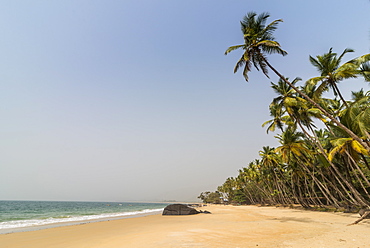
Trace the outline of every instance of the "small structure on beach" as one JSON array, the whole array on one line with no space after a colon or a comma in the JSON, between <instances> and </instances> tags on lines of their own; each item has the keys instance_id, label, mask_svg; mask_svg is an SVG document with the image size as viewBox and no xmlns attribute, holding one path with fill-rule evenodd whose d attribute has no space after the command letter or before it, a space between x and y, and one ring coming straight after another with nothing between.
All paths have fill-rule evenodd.
<instances>
[{"instance_id":1,"label":"small structure on beach","mask_svg":"<svg viewBox=\"0 0 370 248\"><path fill-rule=\"evenodd\" d=\"M168 205L163 211L162 215L191 215L201 213L195 209L188 206L189 205L181 204L170 204L172 205Z\"/></svg>"}]
</instances>

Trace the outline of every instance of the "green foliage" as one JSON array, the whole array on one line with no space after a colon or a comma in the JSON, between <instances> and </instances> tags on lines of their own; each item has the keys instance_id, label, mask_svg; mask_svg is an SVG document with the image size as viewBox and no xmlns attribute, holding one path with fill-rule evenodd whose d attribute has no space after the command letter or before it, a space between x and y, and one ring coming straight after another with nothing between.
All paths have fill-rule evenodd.
<instances>
[{"instance_id":1,"label":"green foliage","mask_svg":"<svg viewBox=\"0 0 370 248\"><path fill-rule=\"evenodd\" d=\"M220 204L222 200L222 196L220 192L216 191L215 192L211 192L207 191L208 192L202 192L198 198L202 200L204 204L205 203Z\"/></svg>"}]
</instances>

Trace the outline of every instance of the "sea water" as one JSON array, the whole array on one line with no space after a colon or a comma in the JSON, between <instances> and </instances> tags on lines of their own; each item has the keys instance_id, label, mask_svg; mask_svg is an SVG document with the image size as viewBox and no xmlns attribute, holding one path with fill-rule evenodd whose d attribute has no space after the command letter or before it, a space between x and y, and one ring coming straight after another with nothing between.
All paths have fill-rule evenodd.
<instances>
[{"instance_id":1,"label":"sea water","mask_svg":"<svg viewBox=\"0 0 370 248\"><path fill-rule=\"evenodd\" d=\"M133 217L148 214L160 213L167 204L163 203L138 203L116 202L62 202L54 201L0 201L0 234L21 231L25 231L45 228L55 226L83 223L121 218Z\"/></svg>"}]
</instances>

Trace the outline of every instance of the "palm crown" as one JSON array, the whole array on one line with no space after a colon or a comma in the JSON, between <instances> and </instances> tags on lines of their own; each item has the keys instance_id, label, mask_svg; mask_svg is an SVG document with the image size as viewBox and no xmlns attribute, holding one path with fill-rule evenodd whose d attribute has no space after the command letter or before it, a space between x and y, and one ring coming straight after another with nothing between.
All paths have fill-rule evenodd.
<instances>
[{"instance_id":1,"label":"palm crown","mask_svg":"<svg viewBox=\"0 0 370 248\"><path fill-rule=\"evenodd\" d=\"M308 80L307 83L315 85L319 82L322 82L315 92L314 98L319 98L324 91L328 90L328 87L332 88L335 96L339 96L344 104L348 107L346 102L341 94L339 89L337 85L342 79L356 78L360 76L363 76L365 80L368 80L367 75L370 74L369 66L367 62L370 60L370 56L369 54L356 58L341 65L341 61L343 57L346 53L354 52L354 50L349 48L345 49L338 58L337 53L332 52L332 48L330 48L328 53L326 53L323 55L319 55L315 58L311 56L309 58L312 65L317 68L321 75L319 77L315 77Z\"/></svg>"},{"instance_id":2,"label":"palm crown","mask_svg":"<svg viewBox=\"0 0 370 248\"><path fill-rule=\"evenodd\" d=\"M248 73L251 69L252 64L257 70L261 69L264 74L268 77L267 64L267 59L264 54L270 54L277 53L284 56L288 53L281 49L279 43L274 40L273 32L276 30L279 22L282 22L282 19L275 20L266 26L267 19L271 16L267 13L263 13L257 16L256 12L248 12L241 22L241 30L243 34L244 38L244 44L240 45L232 46L226 50L225 55L236 49L243 49L244 51L243 55L238 61L234 69L235 74L240 68L244 66L243 75L246 81L248 81Z\"/></svg>"}]
</instances>

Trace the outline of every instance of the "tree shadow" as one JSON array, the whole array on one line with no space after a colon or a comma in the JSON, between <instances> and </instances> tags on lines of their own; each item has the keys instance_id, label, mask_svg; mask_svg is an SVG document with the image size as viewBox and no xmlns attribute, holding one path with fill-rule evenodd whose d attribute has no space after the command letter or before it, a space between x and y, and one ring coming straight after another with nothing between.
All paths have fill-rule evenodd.
<instances>
[{"instance_id":1,"label":"tree shadow","mask_svg":"<svg viewBox=\"0 0 370 248\"><path fill-rule=\"evenodd\" d=\"M305 218L289 217L283 217L279 218L274 218L271 220L276 220L282 222L297 222L306 223L310 223L315 222L310 218Z\"/></svg>"}]
</instances>

